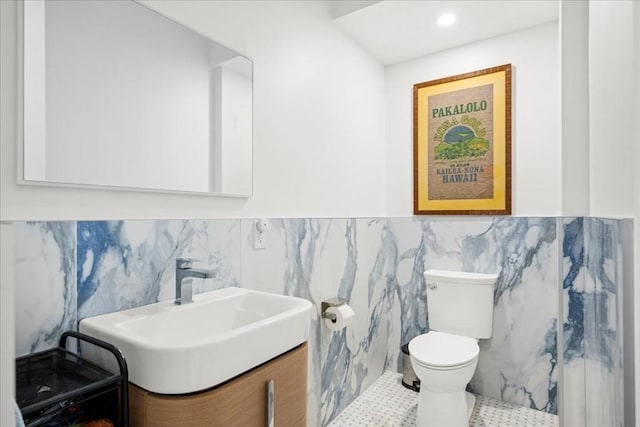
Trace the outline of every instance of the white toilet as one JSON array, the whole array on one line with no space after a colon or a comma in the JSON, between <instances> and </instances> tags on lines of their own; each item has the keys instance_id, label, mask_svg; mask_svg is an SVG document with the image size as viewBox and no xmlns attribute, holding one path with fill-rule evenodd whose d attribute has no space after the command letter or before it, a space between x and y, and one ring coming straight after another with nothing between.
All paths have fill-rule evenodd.
<instances>
[{"instance_id":1,"label":"white toilet","mask_svg":"<svg viewBox=\"0 0 640 427\"><path fill-rule=\"evenodd\" d=\"M479 348L476 340L490 337L492 332L494 287L498 275L435 270L427 270L425 274L427 290L427 307L430 331L411 340L409 344L410 357L415 374L420 380L420 387L416 427L467 427L475 402L475 397L464 390L475 372L478 361Z\"/></svg>"}]
</instances>

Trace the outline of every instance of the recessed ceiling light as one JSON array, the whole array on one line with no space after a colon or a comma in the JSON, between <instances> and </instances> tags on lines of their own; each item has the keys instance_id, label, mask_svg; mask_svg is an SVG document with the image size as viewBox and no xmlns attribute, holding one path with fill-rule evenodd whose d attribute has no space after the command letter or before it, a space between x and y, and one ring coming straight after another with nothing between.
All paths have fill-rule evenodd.
<instances>
[{"instance_id":1,"label":"recessed ceiling light","mask_svg":"<svg viewBox=\"0 0 640 427\"><path fill-rule=\"evenodd\" d=\"M438 18L437 22L439 26L448 26L454 23L456 19L456 16L450 13L445 13Z\"/></svg>"}]
</instances>

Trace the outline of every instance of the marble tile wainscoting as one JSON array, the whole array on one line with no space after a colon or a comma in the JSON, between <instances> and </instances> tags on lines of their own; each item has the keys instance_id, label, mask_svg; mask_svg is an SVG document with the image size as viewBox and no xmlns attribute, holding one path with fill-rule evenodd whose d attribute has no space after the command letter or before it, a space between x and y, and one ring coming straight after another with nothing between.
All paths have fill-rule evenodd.
<instances>
[{"instance_id":1,"label":"marble tile wainscoting","mask_svg":"<svg viewBox=\"0 0 640 427\"><path fill-rule=\"evenodd\" d=\"M622 251L631 246L631 221L594 218L563 218L563 283L563 369L564 378L563 399L563 417L567 426L598 427L602 426L621 427L625 426L624 415L624 345L634 345L623 341L623 298L626 290L631 289L630 278L625 276L625 257Z\"/></svg>"},{"instance_id":2,"label":"marble tile wainscoting","mask_svg":"<svg viewBox=\"0 0 640 427\"><path fill-rule=\"evenodd\" d=\"M240 221L234 220L199 221L192 220L159 221L107 221L33 222L15 223L16 289L15 295L16 335L16 355L20 356L56 346L60 335L64 330L77 329L77 322L83 318L131 308L173 298L175 286L175 257L182 256L202 260L203 264L217 272L214 280L198 281L196 292L238 285L240 277Z\"/></svg>"},{"instance_id":3,"label":"marble tile wainscoting","mask_svg":"<svg viewBox=\"0 0 640 427\"><path fill-rule=\"evenodd\" d=\"M477 394L557 415L560 368L578 372L577 363L610 360L601 355L609 352L617 362L621 354L615 336L608 331L621 315L606 311L607 324L601 323L602 301L592 315L576 315L584 285L575 279L602 268L617 270L614 252L595 254L599 244L593 244L594 264L574 265L570 254L580 249L567 247L574 221L582 221L577 235L589 233L582 241L616 241L620 220L505 217L411 217L407 218L271 219L266 249L253 249L253 220L200 220L27 222L15 224L16 250L16 353L21 355L52 347L63 330L76 328L81 318L173 298L175 257L186 256L201 260L203 267L216 269L215 279L199 282L197 292L229 286L237 286L303 297L314 303L309 349L308 421L310 426L325 426L386 371L401 371L401 345L428 328L423 271L430 268L497 273L493 338L481 342L480 364L470 386ZM320 301L336 296L348 300L357 317L350 326L333 334L319 321ZM609 281L602 281L602 274L594 286L608 294L606 308L622 296L611 289L619 277L608 275ZM586 331L595 324L593 336L598 338L598 358L585 358L581 349L591 336ZM561 311L561 301L570 308ZM578 236L571 243L580 245Z\"/></svg>"}]
</instances>

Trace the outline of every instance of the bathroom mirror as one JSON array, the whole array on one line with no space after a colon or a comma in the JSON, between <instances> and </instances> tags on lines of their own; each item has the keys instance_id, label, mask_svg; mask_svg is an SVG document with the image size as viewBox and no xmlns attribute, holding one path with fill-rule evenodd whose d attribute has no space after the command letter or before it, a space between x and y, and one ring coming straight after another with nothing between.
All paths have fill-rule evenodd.
<instances>
[{"instance_id":1,"label":"bathroom mirror","mask_svg":"<svg viewBox=\"0 0 640 427\"><path fill-rule=\"evenodd\" d=\"M240 196L250 196L252 189L252 62L238 53L134 1L36 1L23 2L24 51L23 184L67 185Z\"/></svg>"}]
</instances>

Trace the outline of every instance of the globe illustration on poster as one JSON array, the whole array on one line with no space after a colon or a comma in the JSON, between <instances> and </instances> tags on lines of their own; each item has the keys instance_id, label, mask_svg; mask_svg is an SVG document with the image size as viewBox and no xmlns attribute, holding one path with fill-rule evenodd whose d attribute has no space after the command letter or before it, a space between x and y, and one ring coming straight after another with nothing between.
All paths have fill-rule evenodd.
<instances>
[{"instance_id":1,"label":"globe illustration on poster","mask_svg":"<svg viewBox=\"0 0 640 427\"><path fill-rule=\"evenodd\" d=\"M484 156L490 150L490 144L489 140L477 136L471 127L463 125L457 125L448 130L444 136L443 141L434 148L435 160L451 160L463 158L472 158Z\"/></svg>"}]
</instances>

